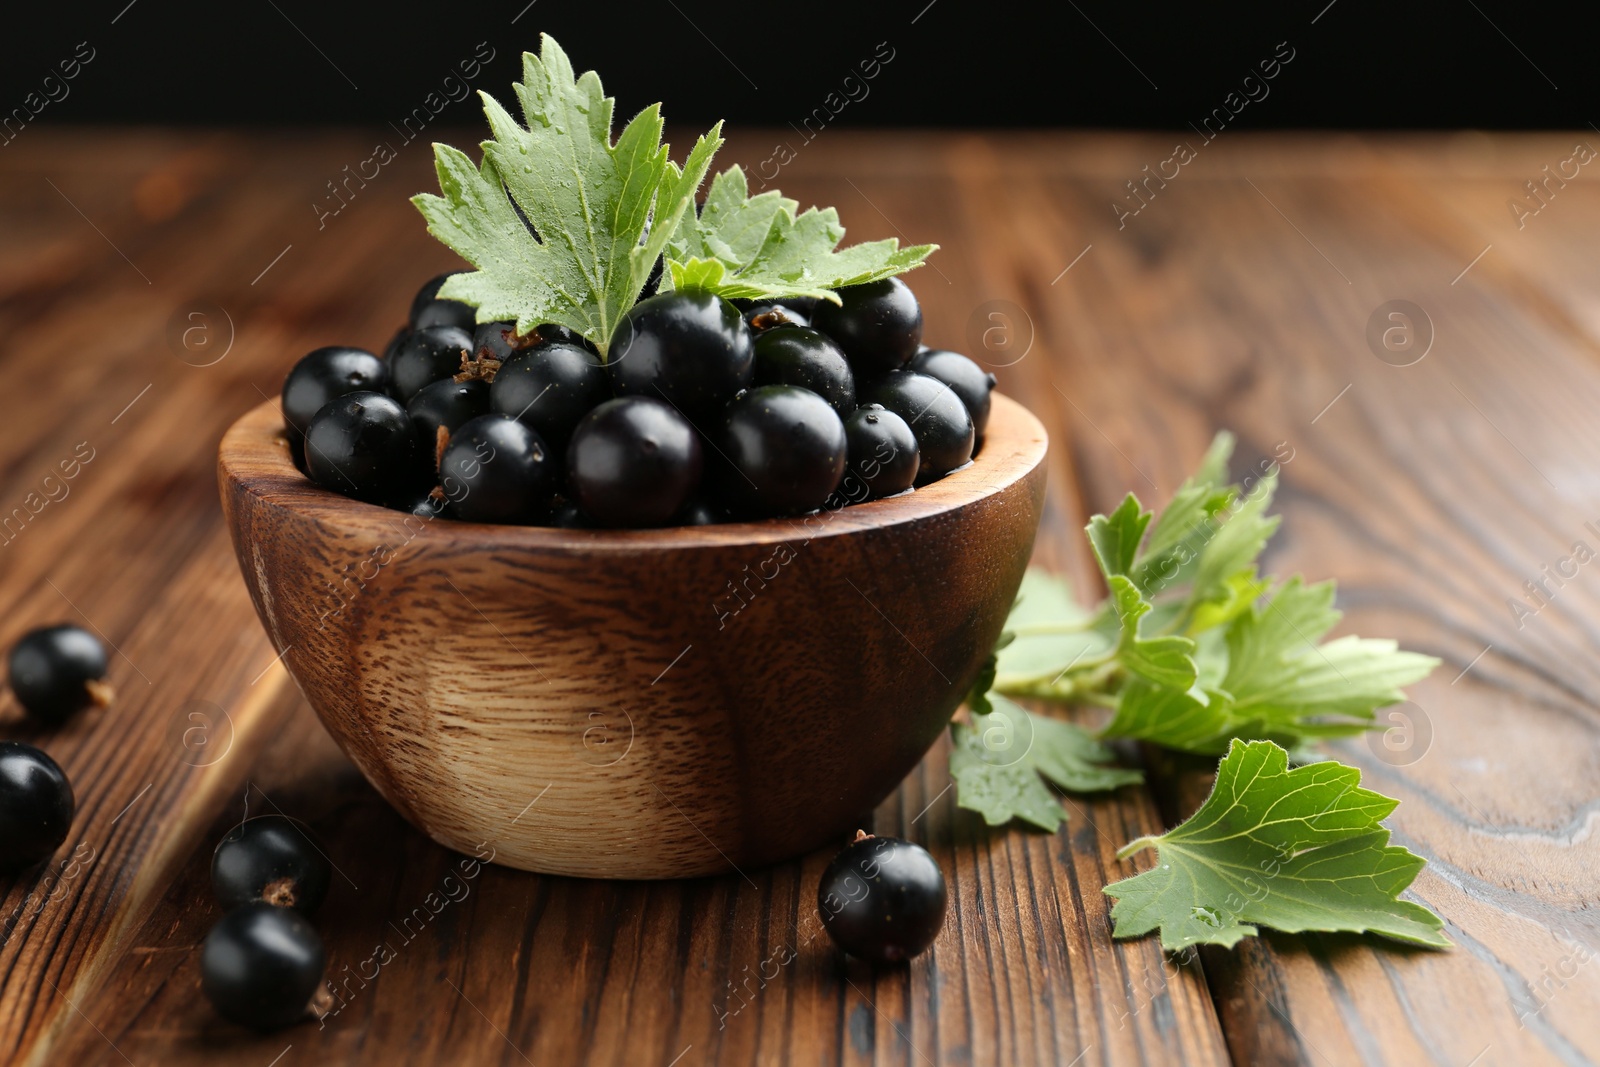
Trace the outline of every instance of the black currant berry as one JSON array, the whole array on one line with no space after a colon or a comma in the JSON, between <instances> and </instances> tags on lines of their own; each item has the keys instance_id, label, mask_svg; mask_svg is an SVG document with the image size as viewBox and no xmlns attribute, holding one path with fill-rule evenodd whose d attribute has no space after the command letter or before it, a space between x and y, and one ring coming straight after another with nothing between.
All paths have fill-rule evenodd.
<instances>
[{"instance_id":1,"label":"black currant berry","mask_svg":"<svg viewBox=\"0 0 1600 1067\"><path fill-rule=\"evenodd\" d=\"M331 401L312 419L306 435L306 458L309 477L321 487L375 503L415 478L421 466L414 431L406 409L395 399L376 392L359 392Z\"/></svg>"},{"instance_id":2,"label":"black currant berry","mask_svg":"<svg viewBox=\"0 0 1600 1067\"><path fill-rule=\"evenodd\" d=\"M816 330L797 325L769 329L757 335L754 343L755 363L753 381L756 385L793 385L808 389L823 397L843 419L855 409L855 383L850 367L842 352L827 336Z\"/></svg>"},{"instance_id":3,"label":"black currant berry","mask_svg":"<svg viewBox=\"0 0 1600 1067\"><path fill-rule=\"evenodd\" d=\"M470 420L458 428L441 456L438 475L454 516L466 521L529 524L540 520L554 489L555 468L544 440L534 431L510 417L490 414Z\"/></svg>"},{"instance_id":4,"label":"black currant berry","mask_svg":"<svg viewBox=\"0 0 1600 1067\"><path fill-rule=\"evenodd\" d=\"M535 430L551 446L562 451L582 418L612 394L605 370L598 356L579 344L561 342L542 344L513 356L498 369L489 396L494 412L514 418Z\"/></svg>"},{"instance_id":5,"label":"black currant berry","mask_svg":"<svg viewBox=\"0 0 1600 1067\"><path fill-rule=\"evenodd\" d=\"M992 391L996 384L996 376L985 371L973 360L955 352L923 348L915 356L909 369L943 382L951 388L966 407L973 422L975 435L981 439L989 417Z\"/></svg>"},{"instance_id":6,"label":"black currant berry","mask_svg":"<svg viewBox=\"0 0 1600 1067\"><path fill-rule=\"evenodd\" d=\"M354 347L331 346L317 349L301 359L286 377L282 388L281 403L285 423L295 437L302 437L316 413L330 401L353 392L366 391L386 392L389 384L389 367L371 352Z\"/></svg>"},{"instance_id":7,"label":"black currant berry","mask_svg":"<svg viewBox=\"0 0 1600 1067\"><path fill-rule=\"evenodd\" d=\"M88 631L69 623L30 631L13 646L9 659L9 679L11 687L19 702L30 715L48 724L59 724L76 712L96 704L104 706L110 703L112 689L103 681L108 669L107 655L100 641Z\"/></svg>"},{"instance_id":8,"label":"black currant berry","mask_svg":"<svg viewBox=\"0 0 1600 1067\"><path fill-rule=\"evenodd\" d=\"M938 864L926 849L901 839L858 834L857 839L836 855L822 875L818 891L819 914L829 935L843 951L876 964L897 964L918 955L933 943L943 923L947 901L946 883Z\"/></svg>"},{"instance_id":9,"label":"black currant berry","mask_svg":"<svg viewBox=\"0 0 1600 1067\"><path fill-rule=\"evenodd\" d=\"M679 513L674 524L684 526L700 526L722 524L730 521L730 517L724 508L704 498L691 499Z\"/></svg>"},{"instance_id":10,"label":"black currant berry","mask_svg":"<svg viewBox=\"0 0 1600 1067\"><path fill-rule=\"evenodd\" d=\"M817 297L798 295L788 295L783 297L743 298L734 299L729 301L743 313L758 312L762 308L781 307L787 311L809 319L814 312L819 301Z\"/></svg>"},{"instance_id":11,"label":"black currant berry","mask_svg":"<svg viewBox=\"0 0 1600 1067\"><path fill-rule=\"evenodd\" d=\"M425 451L436 447L441 428L447 436L454 433L464 422L490 412L490 384L481 380L458 382L446 379L426 386L415 394L405 408L415 430L418 447Z\"/></svg>"},{"instance_id":12,"label":"black currant berry","mask_svg":"<svg viewBox=\"0 0 1600 1067\"><path fill-rule=\"evenodd\" d=\"M50 856L65 839L70 829L75 809L74 795L68 780L57 763L40 749L20 742L4 741L0 743L0 872L10 873L22 870Z\"/></svg>"},{"instance_id":13,"label":"black currant berry","mask_svg":"<svg viewBox=\"0 0 1600 1067\"><path fill-rule=\"evenodd\" d=\"M847 489L852 478L858 478L868 489L867 499L876 499L905 491L914 485L920 462L918 443L910 427L900 416L878 404L872 404L858 409L845 419L848 453Z\"/></svg>"},{"instance_id":14,"label":"black currant berry","mask_svg":"<svg viewBox=\"0 0 1600 1067\"><path fill-rule=\"evenodd\" d=\"M573 529L585 529L592 528L593 524L575 502L563 497L556 497L552 504L547 524L551 527Z\"/></svg>"},{"instance_id":15,"label":"black currant berry","mask_svg":"<svg viewBox=\"0 0 1600 1067\"><path fill-rule=\"evenodd\" d=\"M474 349L472 335L465 330L451 326L437 326L415 330L399 343L390 362L391 387L394 395L403 403L407 402L426 385L452 377L461 370L463 357L469 357Z\"/></svg>"},{"instance_id":16,"label":"black currant berry","mask_svg":"<svg viewBox=\"0 0 1600 1067\"><path fill-rule=\"evenodd\" d=\"M845 469L847 446L843 423L825 399L807 389L783 384L756 387L734 399L727 407L721 435L722 453L734 469L723 478L725 491L745 511L760 517L803 514L821 507L839 483Z\"/></svg>"},{"instance_id":17,"label":"black currant berry","mask_svg":"<svg viewBox=\"0 0 1600 1067\"><path fill-rule=\"evenodd\" d=\"M902 368L913 358L920 343L923 322L921 309L909 287L898 277L838 289L843 306L820 300L811 318L811 325L829 335L841 348L859 375L879 375Z\"/></svg>"},{"instance_id":18,"label":"black currant berry","mask_svg":"<svg viewBox=\"0 0 1600 1067\"><path fill-rule=\"evenodd\" d=\"M864 390L863 403L878 403L900 416L910 427L918 442L920 461L916 484L927 484L964 465L971 459L975 436L972 421L965 406L951 388L936 379L912 371L899 371L886 376Z\"/></svg>"},{"instance_id":19,"label":"black currant berry","mask_svg":"<svg viewBox=\"0 0 1600 1067\"><path fill-rule=\"evenodd\" d=\"M232 1022L261 1031L280 1029L309 1018L311 1003L322 985L326 957L321 940L307 919L295 910L252 902L227 913L213 928L204 942L200 965L202 991L218 1013Z\"/></svg>"},{"instance_id":20,"label":"black currant berry","mask_svg":"<svg viewBox=\"0 0 1600 1067\"><path fill-rule=\"evenodd\" d=\"M743 310L742 315L752 332L758 334L764 331L784 326L810 327L810 317L784 304L767 302L755 304Z\"/></svg>"},{"instance_id":21,"label":"black currant berry","mask_svg":"<svg viewBox=\"0 0 1600 1067\"><path fill-rule=\"evenodd\" d=\"M386 364L391 363L394 354L400 345L412 332L412 328L407 324L399 328L385 347L382 358Z\"/></svg>"},{"instance_id":22,"label":"black currant berry","mask_svg":"<svg viewBox=\"0 0 1600 1067\"><path fill-rule=\"evenodd\" d=\"M702 451L698 435L685 418L663 401L644 396L629 396L606 401L584 416L572 436L568 453L569 485L582 512L603 526L655 527L667 523L681 510L699 485L702 471Z\"/></svg>"},{"instance_id":23,"label":"black currant berry","mask_svg":"<svg viewBox=\"0 0 1600 1067\"><path fill-rule=\"evenodd\" d=\"M423 285L414 298L410 314L410 325L416 329L443 326L455 327L470 332L476 327L476 315L474 307L458 301L438 298L438 290L446 280L455 274L465 272L451 272L435 277Z\"/></svg>"},{"instance_id":24,"label":"black currant berry","mask_svg":"<svg viewBox=\"0 0 1600 1067\"><path fill-rule=\"evenodd\" d=\"M214 851L211 872L213 888L219 904L227 911L255 901L295 909L309 916L319 907L329 887L332 869L321 845L306 825L287 816L272 814L247 820L224 836Z\"/></svg>"},{"instance_id":25,"label":"black currant berry","mask_svg":"<svg viewBox=\"0 0 1600 1067\"><path fill-rule=\"evenodd\" d=\"M692 422L710 415L751 382L753 347L749 329L733 306L714 294L675 292L643 299L625 314L612 334L606 368L617 396L640 395L666 400Z\"/></svg>"}]
</instances>

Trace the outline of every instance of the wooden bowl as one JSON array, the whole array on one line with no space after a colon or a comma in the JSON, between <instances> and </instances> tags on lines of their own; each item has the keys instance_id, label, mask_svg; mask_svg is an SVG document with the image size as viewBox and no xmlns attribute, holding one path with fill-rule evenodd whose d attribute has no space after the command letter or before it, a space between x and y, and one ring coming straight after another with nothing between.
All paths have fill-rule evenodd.
<instances>
[{"instance_id":1,"label":"wooden bowl","mask_svg":"<svg viewBox=\"0 0 1600 1067\"><path fill-rule=\"evenodd\" d=\"M984 446L973 464L915 493L798 519L644 531L591 531L427 521L316 488L292 466L276 402L241 417L221 442L218 472L227 524L255 607L286 666L332 735L375 787L413 824L445 846L523 869L589 877L662 878L706 875L785 859L848 836L921 758L957 708L999 633L1018 589L1042 512L1047 434L1029 411L997 393Z\"/></svg>"}]
</instances>

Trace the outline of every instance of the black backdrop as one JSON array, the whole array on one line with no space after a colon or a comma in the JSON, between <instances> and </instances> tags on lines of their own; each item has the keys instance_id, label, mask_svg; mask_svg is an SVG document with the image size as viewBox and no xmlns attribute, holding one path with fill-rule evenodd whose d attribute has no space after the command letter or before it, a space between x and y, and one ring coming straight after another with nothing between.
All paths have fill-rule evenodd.
<instances>
[{"instance_id":1,"label":"black backdrop","mask_svg":"<svg viewBox=\"0 0 1600 1067\"><path fill-rule=\"evenodd\" d=\"M101 0L80 4L31 2L11 6L0 32L0 114L26 107L47 122L304 123L395 123L435 91L447 96L483 41L495 57L473 73L472 86L503 94L541 30L556 35L581 69L600 69L623 115L661 99L669 122L795 123L824 107L828 122L850 125L1182 127L1224 106L1250 127L1393 127L1582 128L1599 119L1593 14L1577 15L1575 6L1492 0L1321 0L1184 5L1108 0L1007 3L1002 0L859 0L846 4L750 4L737 7L685 0L630 4L567 0L354 4L306 0ZM476 121L472 104L448 103L447 122ZM1267 81L1259 65L1292 55ZM75 51L93 58L72 68Z\"/></svg>"}]
</instances>

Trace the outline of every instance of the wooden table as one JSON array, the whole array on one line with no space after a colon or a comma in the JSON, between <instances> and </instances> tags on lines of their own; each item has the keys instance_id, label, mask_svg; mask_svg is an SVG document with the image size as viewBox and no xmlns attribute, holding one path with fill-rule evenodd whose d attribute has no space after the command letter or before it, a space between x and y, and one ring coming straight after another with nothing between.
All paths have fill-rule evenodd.
<instances>
[{"instance_id":1,"label":"wooden table","mask_svg":"<svg viewBox=\"0 0 1600 1067\"><path fill-rule=\"evenodd\" d=\"M950 875L952 914L934 950L899 972L844 963L821 936L813 897L825 854L740 876L676 883L594 883L485 868L457 900L434 896L458 859L401 823L332 745L280 666L250 607L222 528L212 470L218 436L307 350L331 342L382 345L421 279L453 262L425 233L404 196L433 184L426 149L412 145L320 228L314 204L379 134L75 133L33 127L0 155L0 517L26 510L0 541L1 643L57 619L93 626L113 647L117 703L50 734L33 731L4 698L4 735L44 744L73 778L80 811L60 863L1 883L10 934L0 946L0 1051L15 1063L272 1064L360 1063L639 1064L1429 1063L1456 1067L1600 1061L1600 840L1599 573L1548 581L1542 609L1526 592L1600 524L1600 195L1589 175L1547 188L1536 216L1523 183L1572 156L1577 136L1224 136L1138 202L1124 185L1172 156L1174 136L828 134L783 169L782 188L802 201L838 204L856 239L895 235L945 246L915 280L933 343L972 350L992 325L986 359L1053 432L1052 487L1036 557L1094 590L1079 527L1130 489L1164 500L1220 426L1240 435L1236 469L1282 454L1284 529L1267 557L1275 572L1339 578L1345 630L1394 638L1445 661L1402 708L1412 728L1337 746L1375 788L1401 797L1394 837L1431 860L1413 892L1445 917L1453 952L1408 951L1370 938L1268 936L1179 967L1150 940L1113 942L1101 886L1150 860L1115 861L1116 847L1175 820L1205 787L1203 773L1151 757L1152 787L1067 802L1072 821L1057 835L990 829L952 803L942 743L875 814L874 829L925 842ZM198 994L197 945L217 915L206 886L210 844L247 811L303 816L324 835L339 874L318 920L347 1003L327 1024L254 1037L217 1021ZM1423 308L1433 339L1424 359L1368 348L1369 319L1396 298ZM728 145L723 162L765 160L774 137L744 132ZM89 456L69 483L45 478L76 451ZM395 954L374 978L365 961L386 940Z\"/></svg>"}]
</instances>

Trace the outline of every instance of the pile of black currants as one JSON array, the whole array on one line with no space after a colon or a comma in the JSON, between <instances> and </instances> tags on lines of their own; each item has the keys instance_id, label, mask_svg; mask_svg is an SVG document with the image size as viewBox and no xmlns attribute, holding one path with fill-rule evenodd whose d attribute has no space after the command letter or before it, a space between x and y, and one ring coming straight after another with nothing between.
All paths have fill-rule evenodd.
<instances>
[{"instance_id":1,"label":"pile of black currants","mask_svg":"<svg viewBox=\"0 0 1600 1067\"><path fill-rule=\"evenodd\" d=\"M598 528L697 525L799 515L912 491L968 464L982 438L995 379L964 355L922 347L922 312L911 290L898 277L840 289L841 305L809 298L733 303L710 293L674 292L641 298L618 322L603 360L595 347L566 327L548 324L520 336L509 322L476 323L473 307L437 296L446 274L426 283L413 301L410 318L381 356L350 346L320 348L300 360L283 383L282 409L295 461L316 485L416 515L480 522Z\"/></svg>"}]
</instances>

